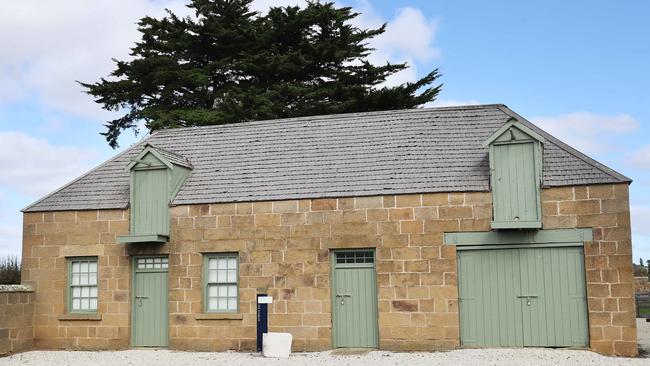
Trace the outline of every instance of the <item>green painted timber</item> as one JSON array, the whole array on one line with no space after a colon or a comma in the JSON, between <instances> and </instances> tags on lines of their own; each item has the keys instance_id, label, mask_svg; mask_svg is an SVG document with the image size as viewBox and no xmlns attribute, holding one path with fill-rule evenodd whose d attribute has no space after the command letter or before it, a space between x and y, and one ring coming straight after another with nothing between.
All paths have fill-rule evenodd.
<instances>
[{"instance_id":1,"label":"green painted timber","mask_svg":"<svg viewBox=\"0 0 650 366\"><path fill-rule=\"evenodd\" d=\"M462 250L469 246L490 246L532 244L539 245L564 244L572 246L583 245L583 242L593 240L593 229L589 228L580 228L576 229L552 229L528 231L500 231L478 232L470 232L444 233L444 241L446 245L456 245L458 250Z\"/></svg>"},{"instance_id":2,"label":"green painted timber","mask_svg":"<svg viewBox=\"0 0 650 366\"><path fill-rule=\"evenodd\" d=\"M460 301L460 335L462 345L475 346L520 347L525 346L572 347L587 347L589 342L583 256L582 247L529 247L523 248L458 251L458 281Z\"/></svg>"},{"instance_id":3,"label":"green painted timber","mask_svg":"<svg viewBox=\"0 0 650 366\"><path fill-rule=\"evenodd\" d=\"M169 236L169 202L177 194L185 180L189 177L191 172L189 168L171 163L166 159L153 147L147 146L127 167L131 171L130 186L130 205L131 211L130 236L118 237L118 242L123 243L163 243L167 241Z\"/></svg>"},{"instance_id":4,"label":"green painted timber","mask_svg":"<svg viewBox=\"0 0 650 366\"><path fill-rule=\"evenodd\" d=\"M536 170L535 157L536 143L531 141L526 143L512 143L500 145L494 145L490 147L491 172L494 218L493 228L541 228L541 213L540 182Z\"/></svg>"},{"instance_id":5,"label":"green painted timber","mask_svg":"<svg viewBox=\"0 0 650 366\"><path fill-rule=\"evenodd\" d=\"M158 234L161 235L169 235L169 210L168 205L169 201L168 190L168 174L167 169L147 169L145 170L134 170L132 173L132 189L133 199L131 209L131 236Z\"/></svg>"},{"instance_id":6,"label":"green painted timber","mask_svg":"<svg viewBox=\"0 0 650 366\"><path fill-rule=\"evenodd\" d=\"M137 347L164 347L168 346L168 268L155 268L145 269L137 267L137 259L143 257L134 257L132 265L133 271L132 312L132 346Z\"/></svg>"},{"instance_id":7,"label":"green painted timber","mask_svg":"<svg viewBox=\"0 0 650 366\"><path fill-rule=\"evenodd\" d=\"M360 348L378 348L378 326L377 305L376 274L374 264L374 252L370 250L355 250L353 251L334 251L331 258L332 268L332 288L333 344L335 348L347 347ZM372 263L337 263L336 255L344 252L353 253L367 252L372 259Z\"/></svg>"},{"instance_id":8,"label":"green painted timber","mask_svg":"<svg viewBox=\"0 0 650 366\"><path fill-rule=\"evenodd\" d=\"M491 136L483 145L489 147L490 173L491 187L493 195L493 216L492 229L536 229L541 228L541 199L542 147L544 139L533 131L513 120L511 120Z\"/></svg>"},{"instance_id":9,"label":"green painted timber","mask_svg":"<svg viewBox=\"0 0 650 366\"><path fill-rule=\"evenodd\" d=\"M169 237L164 235L140 235L136 236L121 236L116 239L117 243L164 243L168 241Z\"/></svg>"}]
</instances>

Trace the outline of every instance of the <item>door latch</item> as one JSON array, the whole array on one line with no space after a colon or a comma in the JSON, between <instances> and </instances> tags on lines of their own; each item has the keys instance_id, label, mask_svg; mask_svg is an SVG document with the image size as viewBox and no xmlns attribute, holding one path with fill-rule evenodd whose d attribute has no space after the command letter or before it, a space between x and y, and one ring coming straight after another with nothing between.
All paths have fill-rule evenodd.
<instances>
[{"instance_id":1,"label":"door latch","mask_svg":"<svg viewBox=\"0 0 650 366\"><path fill-rule=\"evenodd\" d=\"M340 298L341 304L342 305L344 305L344 298L348 297L352 297L351 296L350 294L337 294L336 297L339 298Z\"/></svg>"},{"instance_id":2,"label":"door latch","mask_svg":"<svg viewBox=\"0 0 650 366\"><path fill-rule=\"evenodd\" d=\"M526 304L527 306L531 306L532 304L531 299L534 298L538 298L538 295L518 295L517 298L525 298L526 300Z\"/></svg>"},{"instance_id":3,"label":"door latch","mask_svg":"<svg viewBox=\"0 0 650 366\"><path fill-rule=\"evenodd\" d=\"M141 307L142 305L142 299L148 299L148 296L135 296L137 303L138 301L138 306Z\"/></svg>"}]
</instances>

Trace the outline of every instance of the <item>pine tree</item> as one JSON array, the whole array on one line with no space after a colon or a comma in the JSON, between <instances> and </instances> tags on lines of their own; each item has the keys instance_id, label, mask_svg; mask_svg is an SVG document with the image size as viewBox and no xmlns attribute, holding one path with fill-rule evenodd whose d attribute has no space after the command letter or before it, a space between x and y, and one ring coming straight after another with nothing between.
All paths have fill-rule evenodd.
<instances>
[{"instance_id":1,"label":"pine tree","mask_svg":"<svg viewBox=\"0 0 650 366\"><path fill-rule=\"evenodd\" d=\"M119 134L128 129L136 130L141 121L150 130L179 127L233 123L254 120L351 112L413 108L435 99L441 87L431 85L440 77L437 69L415 82L392 87L381 86L387 77L407 68L405 63L374 66L366 58L372 50L367 44L368 40L385 32L385 25L377 29L358 29L350 23L358 14L348 7L337 7L331 3L308 2L305 7L274 7L264 16L250 10L251 0L192 0L188 7L194 10L194 17L181 18L169 11L162 19L147 17L140 20L138 28L143 38L132 49L130 61L116 61L116 69L106 78L94 83L81 83L103 108L124 113L120 118L106 122L104 136L111 147L117 147Z\"/></svg>"}]
</instances>

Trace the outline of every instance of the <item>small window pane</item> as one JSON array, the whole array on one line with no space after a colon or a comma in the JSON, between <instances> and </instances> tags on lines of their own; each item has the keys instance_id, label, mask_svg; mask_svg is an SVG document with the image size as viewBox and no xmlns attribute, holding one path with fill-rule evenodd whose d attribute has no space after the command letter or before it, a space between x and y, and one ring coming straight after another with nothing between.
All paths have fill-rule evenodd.
<instances>
[{"instance_id":1,"label":"small window pane","mask_svg":"<svg viewBox=\"0 0 650 366\"><path fill-rule=\"evenodd\" d=\"M81 303L80 299L73 299L73 309L75 310L79 310L81 309L80 305Z\"/></svg>"},{"instance_id":2,"label":"small window pane","mask_svg":"<svg viewBox=\"0 0 650 366\"><path fill-rule=\"evenodd\" d=\"M216 283L217 281L217 274L216 270L209 270L208 277L208 282L211 283Z\"/></svg>"},{"instance_id":3,"label":"small window pane","mask_svg":"<svg viewBox=\"0 0 650 366\"><path fill-rule=\"evenodd\" d=\"M235 270L228 270L227 278L227 282L237 282L237 271Z\"/></svg>"},{"instance_id":4,"label":"small window pane","mask_svg":"<svg viewBox=\"0 0 650 366\"><path fill-rule=\"evenodd\" d=\"M235 298L228 298L228 310L236 310L237 308L237 299Z\"/></svg>"},{"instance_id":5,"label":"small window pane","mask_svg":"<svg viewBox=\"0 0 650 366\"><path fill-rule=\"evenodd\" d=\"M80 297L81 295L81 288L79 287L73 287L72 290L72 296L75 297Z\"/></svg>"},{"instance_id":6,"label":"small window pane","mask_svg":"<svg viewBox=\"0 0 650 366\"><path fill-rule=\"evenodd\" d=\"M217 309L220 310L227 310L227 298L218 298L217 304L218 302Z\"/></svg>"},{"instance_id":7,"label":"small window pane","mask_svg":"<svg viewBox=\"0 0 650 366\"><path fill-rule=\"evenodd\" d=\"M90 287L90 292L89 296L91 297L95 297L96 299L97 295L97 288L93 286L94 287Z\"/></svg>"},{"instance_id":8,"label":"small window pane","mask_svg":"<svg viewBox=\"0 0 650 366\"><path fill-rule=\"evenodd\" d=\"M79 262L73 262L72 267L72 272L77 272L77 273L79 272L80 264Z\"/></svg>"},{"instance_id":9,"label":"small window pane","mask_svg":"<svg viewBox=\"0 0 650 366\"><path fill-rule=\"evenodd\" d=\"M208 288L208 296L211 297L216 297L218 296L218 292L219 288L218 285L210 285Z\"/></svg>"},{"instance_id":10,"label":"small window pane","mask_svg":"<svg viewBox=\"0 0 650 366\"><path fill-rule=\"evenodd\" d=\"M226 270L217 270L217 282L223 283L228 281L227 277L227 273Z\"/></svg>"},{"instance_id":11,"label":"small window pane","mask_svg":"<svg viewBox=\"0 0 650 366\"><path fill-rule=\"evenodd\" d=\"M79 307L83 310L88 310L89 308L89 299L81 299L81 307Z\"/></svg>"},{"instance_id":12,"label":"small window pane","mask_svg":"<svg viewBox=\"0 0 650 366\"><path fill-rule=\"evenodd\" d=\"M231 269L236 269L237 267L237 259L235 258L229 258L228 261L228 268Z\"/></svg>"},{"instance_id":13,"label":"small window pane","mask_svg":"<svg viewBox=\"0 0 650 366\"><path fill-rule=\"evenodd\" d=\"M89 265L89 272L97 272L97 263L95 262L90 262Z\"/></svg>"},{"instance_id":14,"label":"small window pane","mask_svg":"<svg viewBox=\"0 0 650 366\"><path fill-rule=\"evenodd\" d=\"M79 285L80 283L80 278L79 274L72 274L72 278L71 283L73 285Z\"/></svg>"},{"instance_id":15,"label":"small window pane","mask_svg":"<svg viewBox=\"0 0 650 366\"><path fill-rule=\"evenodd\" d=\"M229 286L228 287L228 292L227 296L234 297L238 296L237 295L237 286L235 285L231 285Z\"/></svg>"},{"instance_id":16,"label":"small window pane","mask_svg":"<svg viewBox=\"0 0 650 366\"><path fill-rule=\"evenodd\" d=\"M214 311L219 310L218 307L217 299L215 298L210 298L208 301L208 309Z\"/></svg>"},{"instance_id":17,"label":"small window pane","mask_svg":"<svg viewBox=\"0 0 650 366\"><path fill-rule=\"evenodd\" d=\"M226 269L227 267L227 259L225 258L221 258L217 259L217 267L220 269Z\"/></svg>"},{"instance_id":18,"label":"small window pane","mask_svg":"<svg viewBox=\"0 0 650 366\"><path fill-rule=\"evenodd\" d=\"M89 309L97 309L97 300L96 298L94 299L90 299Z\"/></svg>"},{"instance_id":19,"label":"small window pane","mask_svg":"<svg viewBox=\"0 0 650 366\"><path fill-rule=\"evenodd\" d=\"M228 287L223 285L218 285L217 289L218 289L216 296L221 297L227 297L228 295Z\"/></svg>"},{"instance_id":20,"label":"small window pane","mask_svg":"<svg viewBox=\"0 0 650 366\"><path fill-rule=\"evenodd\" d=\"M97 283L97 274L95 273L91 273L89 276L89 284L92 285L96 285Z\"/></svg>"},{"instance_id":21,"label":"small window pane","mask_svg":"<svg viewBox=\"0 0 650 366\"><path fill-rule=\"evenodd\" d=\"M210 259L209 260L209 269L217 269L217 260L212 258Z\"/></svg>"}]
</instances>

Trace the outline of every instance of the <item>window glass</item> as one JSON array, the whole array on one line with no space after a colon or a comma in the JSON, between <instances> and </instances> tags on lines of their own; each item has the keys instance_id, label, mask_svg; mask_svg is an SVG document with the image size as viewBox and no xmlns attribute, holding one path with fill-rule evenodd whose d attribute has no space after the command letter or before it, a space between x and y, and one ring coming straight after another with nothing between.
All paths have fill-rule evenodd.
<instances>
[{"instance_id":1,"label":"window glass","mask_svg":"<svg viewBox=\"0 0 650 366\"><path fill-rule=\"evenodd\" d=\"M70 259L69 294L69 312L97 312L98 297L97 284L98 279L97 268L97 258L77 258Z\"/></svg>"},{"instance_id":2,"label":"window glass","mask_svg":"<svg viewBox=\"0 0 650 366\"><path fill-rule=\"evenodd\" d=\"M212 254L206 256L206 289L205 293L206 301L206 310L209 312L236 312L238 309L238 255L229 253L227 254Z\"/></svg>"}]
</instances>

